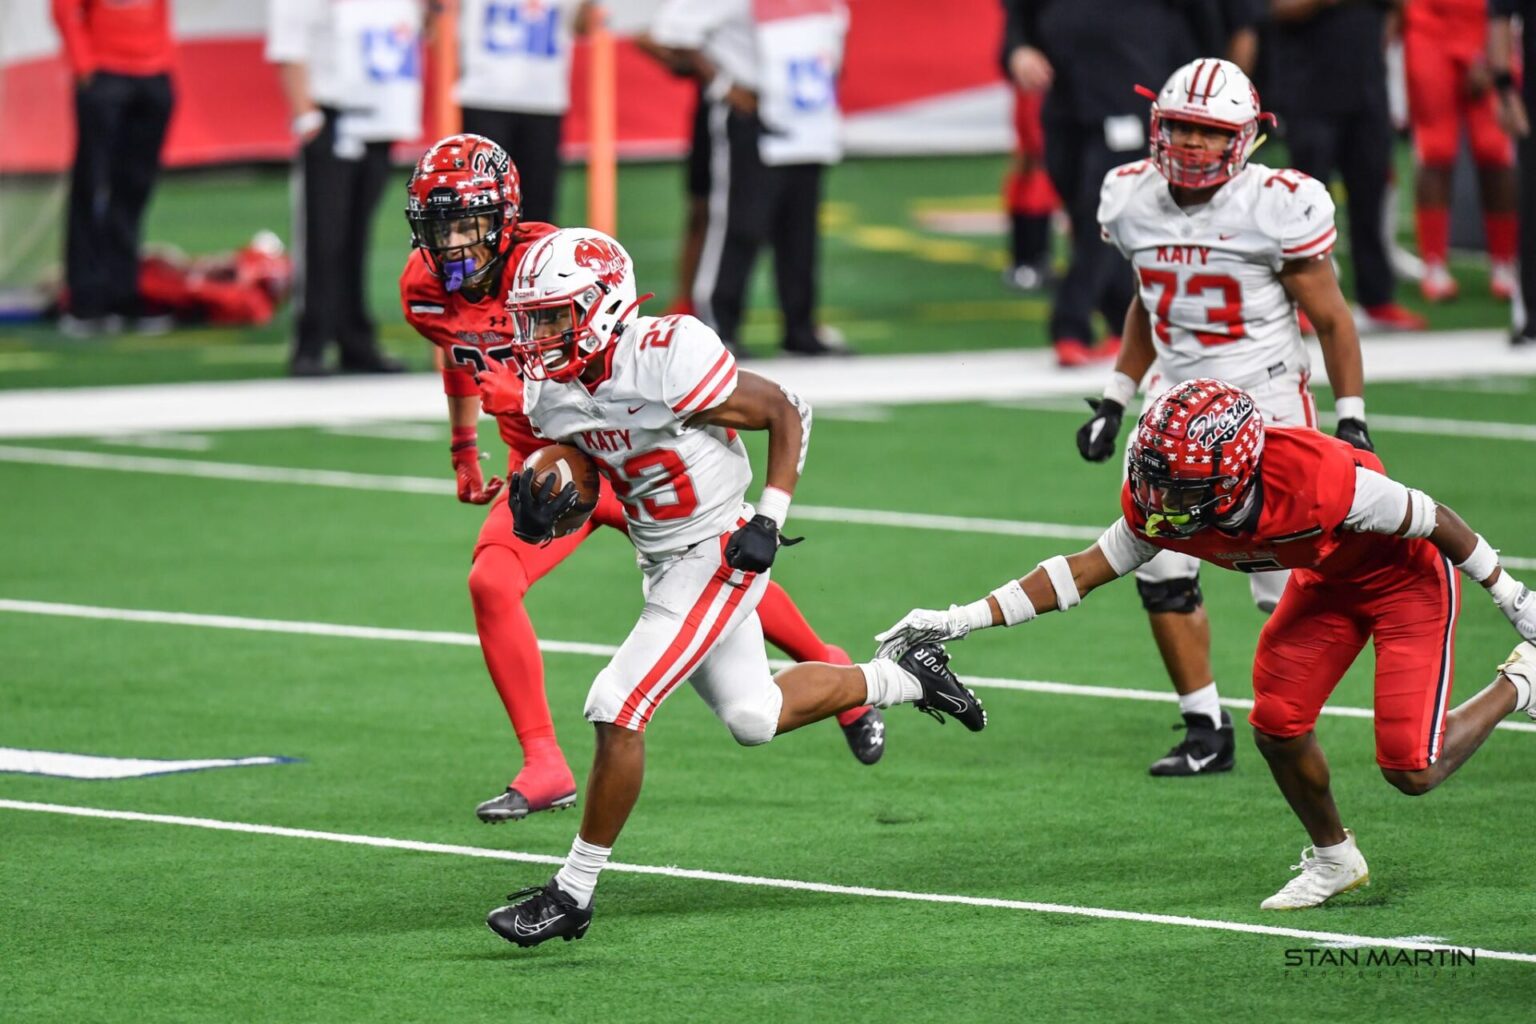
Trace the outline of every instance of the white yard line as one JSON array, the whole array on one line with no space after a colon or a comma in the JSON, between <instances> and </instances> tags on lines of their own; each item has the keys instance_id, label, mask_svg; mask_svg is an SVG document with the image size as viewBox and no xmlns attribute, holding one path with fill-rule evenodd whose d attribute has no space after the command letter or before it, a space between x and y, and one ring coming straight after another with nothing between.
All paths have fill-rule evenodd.
<instances>
[{"instance_id":1,"label":"white yard line","mask_svg":"<svg viewBox=\"0 0 1536 1024\"><path fill-rule=\"evenodd\" d=\"M0 613L24 614L323 637L477 647L479 642L475 634L446 631L428 631L354 625L106 607L0 598ZM1074 684L1062 682L965 675L965 682L973 687L1078 697L1175 703L1178 696L1171 691ZM540 639L540 649L546 653L610 658L618 648L613 645ZM1370 708L1325 705L1322 714L1343 718L1370 719L1374 716ZM1536 732L1536 723L1503 720L1496 728L1509 731ZM1253 707L1250 699L1222 698L1223 705L1239 710ZM785 667L791 662L774 660L773 667Z\"/></svg>"},{"instance_id":2,"label":"white yard line","mask_svg":"<svg viewBox=\"0 0 1536 1024\"><path fill-rule=\"evenodd\" d=\"M419 494L452 495L453 482L445 477L418 477L281 467L150 456L133 456L83 451L0 445L0 463L8 462L111 471L159 474L200 478ZM1096 540L1108 524L1097 526L795 504L792 517L803 520L949 532L1061 540ZM1501 555L1502 563L1512 569L1536 569L1536 558Z\"/></svg>"},{"instance_id":3,"label":"white yard line","mask_svg":"<svg viewBox=\"0 0 1536 1024\"><path fill-rule=\"evenodd\" d=\"M407 420L433 421L442 419L441 387L433 373L382 378L346 377L323 380L264 380L125 387L36 389L0 392L0 437L93 436L110 433L321 426ZM765 361L752 367L793 389L813 404L847 406L986 401L1095 394L1103 386L1103 369L1062 370L1048 348L1027 349L862 357L847 359ZM1453 378L1536 374L1536 353L1511 349L1502 331L1482 330L1370 337L1363 347L1367 381L1444 381ZM1318 347L1313 343L1313 366L1323 365Z\"/></svg>"},{"instance_id":4,"label":"white yard line","mask_svg":"<svg viewBox=\"0 0 1536 1024\"><path fill-rule=\"evenodd\" d=\"M1438 939L1378 937L1145 912L959 894L909 891L835 884L667 866L609 863L605 871L859 898L956 905L1178 927L1292 939L1337 946L1411 949L1455 949L1475 954L1476 958L1536 964L1536 954L1450 945ZM554 866L564 862L560 857L533 853L193 817L0 799L0 809L28 812L165 825L380 848Z\"/></svg>"}]
</instances>

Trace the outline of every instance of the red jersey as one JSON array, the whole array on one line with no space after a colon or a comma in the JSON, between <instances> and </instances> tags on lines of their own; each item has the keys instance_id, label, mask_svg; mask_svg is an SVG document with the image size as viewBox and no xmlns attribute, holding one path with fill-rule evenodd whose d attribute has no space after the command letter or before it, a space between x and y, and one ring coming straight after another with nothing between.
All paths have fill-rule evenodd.
<instances>
[{"instance_id":1,"label":"red jersey","mask_svg":"<svg viewBox=\"0 0 1536 1024\"><path fill-rule=\"evenodd\" d=\"M1397 574L1427 557L1430 565L1438 565L1439 553L1427 540L1350 530L1343 525L1354 503L1357 466L1383 473L1382 463L1375 455L1308 428L1271 427L1265 427L1264 446L1258 469L1259 503L1258 519L1234 533L1213 527L1184 538L1147 535L1145 517L1132 500L1129 482L1122 489L1122 511L1134 535L1158 547L1176 551L1237 571L1250 572L1292 569L1298 582L1343 581L1366 582Z\"/></svg>"},{"instance_id":2,"label":"red jersey","mask_svg":"<svg viewBox=\"0 0 1536 1024\"><path fill-rule=\"evenodd\" d=\"M163 73L171 68L174 50L169 23L168 0L52 0L52 11L72 72L78 76L101 71L128 75L145 76Z\"/></svg>"},{"instance_id":3,"label":"red jersey","mask_svg":"<svg viewBox=\"0 0 1536 1024\"><path fill-rule=\"evenodd\" d=\"M426 339L442 351L444 392L452 396L479 396L473 373L485 368L487 357L504 363L511 360L509 318L503 303L517 265L528 245L558 229L544 222L520 222L514 232L512 251L502 265L500 281L478 302L471 301L460 292L447 292L420 252L413 250L400 277L400 293L405 319ZM508 413L496 417L501 437L513 452L516 461L549 443L537 437L525 415Z\"/></svg>"}]
</instances>

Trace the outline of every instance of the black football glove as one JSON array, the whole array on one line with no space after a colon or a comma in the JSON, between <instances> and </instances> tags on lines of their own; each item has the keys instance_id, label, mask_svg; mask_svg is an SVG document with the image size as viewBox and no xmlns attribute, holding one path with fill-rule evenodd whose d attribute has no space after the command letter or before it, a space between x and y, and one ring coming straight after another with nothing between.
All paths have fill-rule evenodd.
<instances>
[{"instance_id":1,"label":"black football glove","mask_svg":"<svg viewBox=\"0 0 1536 1024\"><path fill-rule=\"evenodd\" d=\"M1108 460L1115 451L1116 440L1122 424L1125 408L1121 403L1109 398L1097 399L1089 398L1087 402L1095 415L1079 428L1076 437L1081 457L1092 462L1102 462Z\"/></svg>"},{"instance_id":2,"label":"black football glove","mask_svg":"<svg viewBox=\"0 0 1536 1024\"><path fill-rule=\"evenodd\" d=\"M512 513L514 536L528 543L541 544L553 539L558 522L572 511L583 507L575 482L569 482L557 494L554 474L548 474L536 488L533 483L536 470L526 467L516 476L509 491L509 507Z\"/></svg>"},{"instance_id":3,"label":"black football glove","mask_svg":"<svg viewBox=\"0 0 1536 1024\"><path fill-rule=\"evenodd\" d=\"M1345 441L1357 449L1374 452L1374 445L1368 433L1367 426L1364 421L1352 418L1347 418L1338 420L1334 436Z\"/></svg>"},{"instance_id":4,"label":"black football glove","mask_svg":"<svg viewBox=\"0 0 1536 1024\"><path fill-rule=\"evenodd\" d=\"M778 548L799 543L803 538L783 538L776 523L768 516L760 514L754 516L748 523L733 533L725 549L726 564L731 568L750 573L758 573L768 570L772 565Z\"/></svg>"}]
</instances>

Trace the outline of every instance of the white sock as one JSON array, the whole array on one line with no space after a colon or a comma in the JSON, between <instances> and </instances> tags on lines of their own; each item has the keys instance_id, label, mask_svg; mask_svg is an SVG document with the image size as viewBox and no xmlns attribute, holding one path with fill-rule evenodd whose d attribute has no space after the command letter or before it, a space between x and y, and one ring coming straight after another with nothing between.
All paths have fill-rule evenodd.
<instances>
[{"instance_id":1,"label":"white sock","mask_svg":"<svg viewBox=\"0 0 1536 1024\"><path fill-rule=\"evenodd\" d=\"M1346 837L1344 841L1338 844L1326 847L1314 846L1314 856L1319 860L1330 863L1339 864L1346 862L1356 846L1353 834L1346 830Z\"/></svg>"},{"instance_id":2,"label":"white sock","mask_svg":"<svg viewBox=\"0 0 1536 1024\"><path fill-rule=\"evenodd\" d=\"M922 687L916 678L904 670L894 661L884 658L877 658L868 663L862 663L857 666L863 673L866 679L867 691L866 703L879 708L888 708L895 704L917 700L922 697Z\"/></svg>"},{"instance_id":3,"label":"white sock","mask_svg":"<svg viewBox=\"0 0 1536 1024\"><path fill-rule=\"evenodd\" d=\"M591 904L598 876L611 854L611 848L585 842L578 835L564 864L556 874L555 879L560 888L575 899L580 907L585 908Z\"/></svg>"},{"instance_id":4,"label":"white sock","mask_svg":"<svg viewBox=\"0 0 1536 1024\"><path fill-rule=\"evenodd\" d=\"M1190 693L1178 695L1178 702L1181 714L1202 714L1209 718L1213 728L1219 729L1221 725L1221 707L1215 681Z\"/></svg>"}]
</instances>

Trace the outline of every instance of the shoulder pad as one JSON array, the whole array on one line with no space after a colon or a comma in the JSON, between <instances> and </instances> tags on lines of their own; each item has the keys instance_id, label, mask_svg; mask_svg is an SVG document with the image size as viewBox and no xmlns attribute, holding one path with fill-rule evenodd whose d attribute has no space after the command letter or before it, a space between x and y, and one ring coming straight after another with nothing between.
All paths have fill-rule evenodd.
<instances>
[{"instance_id":1,"label":"shoulder pad","mask_svg":"<svg viewBox=\"0 0 1536 1024\"><path fill-rule=\"evenodd\" d=\"M1107 229L1126 210L1137 190L1150 180L1161 180L1160 174L1150 160L1144 159L1114 168L1106 173L1101 189L1098 219L1101 226Z\"/></svg>"},{"instance_id":2,"label":"shoulder pad","mask_svg":"<svg viewBox=\"0 0 1536 1024\"><path fill-rule=\"evenodd\" d=\"M1254 210L1256 226L1275 242L1283 260L1304 259L1327 252L1337 239L1334 221L1335 207L1327 187L1320 181L1295 170L1264 170Z\"/></svg>"}]
</instances>

